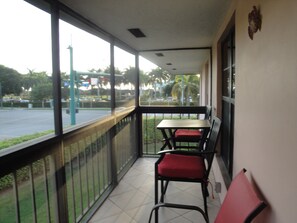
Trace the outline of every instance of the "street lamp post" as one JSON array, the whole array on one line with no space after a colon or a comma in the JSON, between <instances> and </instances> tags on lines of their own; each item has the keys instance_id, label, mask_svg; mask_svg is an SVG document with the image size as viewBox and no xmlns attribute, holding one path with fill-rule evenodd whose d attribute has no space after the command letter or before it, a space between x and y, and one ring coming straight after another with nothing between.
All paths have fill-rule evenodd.
<instances>
[{"instance_id":1,"label":"street lamp post","mask_svg":"<svg viewBox=\"0 0 297 223\"><path fill-rule=\"evenodd\" d=\"M75 125L76 123L76 113L75 96L74 82L74 77L75 73L73 69L73 50L72 46L69 46L68 48L70 51L70 100L70 106L69 111L71 119L71 125Z\"/></svg>"}]
</instances>

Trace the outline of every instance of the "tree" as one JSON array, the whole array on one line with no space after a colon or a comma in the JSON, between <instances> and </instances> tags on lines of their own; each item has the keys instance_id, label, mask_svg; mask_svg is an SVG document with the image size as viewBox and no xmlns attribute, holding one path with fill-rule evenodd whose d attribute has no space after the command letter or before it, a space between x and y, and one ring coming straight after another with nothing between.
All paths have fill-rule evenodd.
<instances>
[{"instance_id":1,"label":"tree","mask_svg":"<svg viewBox=\"0 0 297 223\"><path fill-rule=\"evenodd\" d=\"M0 80L2 91L2 95L10 94L19 95L22 91L22 86L21 82L22 78L20 72L19 74L16 70L3 66L5 65L0 65Z\"/></svg>"},{"instance_id":2,"label":"tree","mask_svg":"<svg viewBox=\"0 0 297 223\"><path fill-rule=\"evenodd\" d=\"M53 88L51 83L44 83L33 87L31 93L31 99L34 100L40 100L42 101L51 99L53 96Z\"/></svg>"},{"instance_id":3,"label":"tree","mask_svg":"<svg viewBox=\"0 0 297 223\"><path fill-rule=\"evenodd\" d=\"M61 95L63 99L67 100L68 99L70 95L70 91L69 88L62 87L61 90Z\"/></svg>"},{"instance_id":4,"label":"tree","mask_svg":"<svg viewBox=\"0 0 297 223\"><path fill-rule=\"evenodd\" d=\"M106 86L107 85L110 83L110 72L111 74L110 70L110 66L106 67L103 71L103 73L108 74L109 74L109 76L100 76L99 74L99 83L101 86L104 85ZM122 74L122 70L121 72L118 68L115 68L115 75L116 73L115 83L116 85L120 85L123 82L122 77L118 77L117 75L121 75ZM100 68L96 71L95 69L90 70L93 71L94 71L98 73L102 73L102 71ZM97 76L98 78L98 75Z\"/></svg>"},{"instance_id":5,"label":"tree","mask_svg":"<svg viewBox=\"0 0 297 223\"><path fill-rule=\"evenodd\" d=\"M136 68L134 67L130 67L126 69L123 74L124 78L124 84L130 84L134 86L135 88L136 84L136 74L137 76ZM139 81L141 86L141 83L147 84L149 77L149 76L144 74L144 71L140 70L139 71Z\"/></svg>"},{"instance_id":6,"label":"tree","mask_svg":"<svg viewBox=\"0 0 297 223\"><path fill-rule=\"evenodd\" d=\"M167 71L162 69L163 68L158 67L157 68L152 70L149 74L149 78L148 83L152 85L153 85L155 94L155 98L156 96L157 85L160 84L160 85L169 80L170 79L170 75Z\"/></svg>"},{"instance_id":7,"label":"tree","mask_svg":"<svg viewBox=\"0 0 297 223\"><path fill-rule=\"evenodd\" d=\"M196 75L176 75L175 79L175 83L173 87L171 92L172 96L178 98L178 99L182 104L186 103L186 105L189 105L190 100L190 96L193 100L193 101L197 101L198 98L197 98L199 91L200 81L200 77L199 77Z\"/></svg>"},{"instance_id":8,"label":"tree","mask_svg":"<svg viewBox=\"0 0 297 223\"><path fill-rule=\"evenodd\" d=\"M162 81L166 81L170 79L170 75L167 71L162 69L163 68L158 67L154 69L149 72L149 82L152 84L158 83L160 84L164 82Z\"/></svg>"},{"instance_id":9,"label":"tree","mask_svg":"<svg viewBox=\"0 0 297 223\"><path fill-rule=\"evenodd\" d=\"M136 82L136 71L135 67L131 67L131 65L128 69L127 67L123 73L123 83L126 84L130 84L134 86L135 88Z\"/></svg>"},{"instance_id":10,"label":"tree","mask_svg":"<svg viewBox=\"0 0 297 223\"><path fill-rule=\"evenodd\" d=\"M119 68L115 67L115 74L121 74L122 73ZM110 71L110 66L109 66L105 68L104 71L106 73L110 73L108 74L112 73Z\"/></svg>"},{"instance_id":11,"label":"tree","mask_svg":"<svg viewBox=\"0 0 297 223\"><path fill-rule=\"evenodd\" d=\"M171 96L173 85L174 87L175 83L174 81L171 81L167 84L166 84L163 90L164 90L164 95L167 96Z\"/></svg>"},{"instance_id":12,"label":"tree","mask_svg":"<svg viewBox=\"0 0 297 223\"><path fill-rule=\"evenodd\" d=\"M150 77L149 74L142 72L140 72L140 78L139 76L140 82L140 87L146 86L149 85L149 81Z\"/></svg>"},{"instance_id":13,"label":"tree","mask_svg":"<svg viewBox=\"0 0 297 223\"><path fill-rule=\"evenodd\" d=\"M34 72L34 70L32 70L28 69L28 73L24 75L23 76L22 80L22 84L25 90L29 90L29 89L34 87L35 86L46 83L51 83L51 79L47 74L45 71L39 72Z\"/></svg>"}]
</instances>

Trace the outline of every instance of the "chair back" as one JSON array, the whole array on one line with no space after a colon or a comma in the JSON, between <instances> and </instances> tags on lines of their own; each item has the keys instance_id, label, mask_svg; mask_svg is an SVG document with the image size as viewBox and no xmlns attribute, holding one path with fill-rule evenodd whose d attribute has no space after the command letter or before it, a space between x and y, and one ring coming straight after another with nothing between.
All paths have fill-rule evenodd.
<instances>
[{"instance_id":1,"label":"chair back","mask_svg":"<svg viewBox=\"0 0 297 223\"><path fill-rule=\"evenodd\" d=\"M214 116L212 122L212 124L209 136L207 141L206 144L205 151L204 149L205 158L207 161L207 170L206 175L209 176L209 174L212 164L215 153L218 140L221 128L221 120L217 117Z\"/></svg>"},{"instance_id":2,"label":"chair back","mask_svg":"<svg viewBox=\"0 0 297 223\"><path fill-rule=\"evenodd\" d=\"M206 111L204 119L207 119L205 120L210 119L212 110L212 107L210 106L206 106Z\"/></svg>"},{"instance_id":3,"label":"chair back","mask_svg":"<svg viewBox=\"0 0 297 223\"><path fill-rule=\"evenodd\" d=\"M248 180L245 174L244 168L233 180L228 190L225 198L223 202L214 223L247 223L252 221L266 206L266 204L258 198L254 190Z\"/></svg>"},{"instance_id":4,"label":"chair back","mask_svg":"<svg viewBox=\"0 0 297 223\"><path fill-rule=\"evenodd\" d=\"M198 113L197 114L197 119L202 119L209 120L211 116L212 108L211 106L203 106L203 110Z\"/></svg>"}]
</instances>

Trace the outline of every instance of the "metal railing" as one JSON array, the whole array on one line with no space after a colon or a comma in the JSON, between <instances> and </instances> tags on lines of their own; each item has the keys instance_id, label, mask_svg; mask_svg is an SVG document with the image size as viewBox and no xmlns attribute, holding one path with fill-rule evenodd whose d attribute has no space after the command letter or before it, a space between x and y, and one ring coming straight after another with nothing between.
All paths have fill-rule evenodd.
<instances>
[{"instance_id":1,"label":"metal railing","mask_svg":"<svg viewBox=\"0 0 297 223\"><path fill-rule=\"evenodd\" d=\"M41 139L37 142L0 151L0 222L75 222L86 222L104 201L115 187L120 179L128 170L140 154L139 148L142 144L142 155L156 155L163 143L161 134L156 128L157 124L163 119L197 118L197 115L205 112L205 107L171 108L166 107L160 108L149 108L141 107L137 111L131 110L107 117L97 122L65 134L55 137Z\"/></svg>"},{"instance_id":2,"label":"metal railing","mask_svg":"<svg viewBox=\"0 0 297 223\"><path fill-rule=\"evenodd\" d=\"M77 222L85 222L95 212L116 185L118 180L121 178L137 158L138 153L136 144L138 140L132 135L135 135L136 123L136 115L133 111L129 111L105 118L98 122L66 134L60 137L55 137L24 148L11 148L0 153L0 222Z\"/></svg>"},{"instance_id":3,"label":"metal railing","mask_svg":"<svg viewBox=\"0 0 297 223\"><path fill-rule=\"evenodd\" d=\"M160 107L156 108L148 107L141 107L142 121L142 154L145 156L153 156L157 154L162 146L164 142L163 137L161 131L156 128L159 123L164 119L191 119L204 118L205 113L207 108L204 105L199 107Z\"/></svg>"}]
</instances>

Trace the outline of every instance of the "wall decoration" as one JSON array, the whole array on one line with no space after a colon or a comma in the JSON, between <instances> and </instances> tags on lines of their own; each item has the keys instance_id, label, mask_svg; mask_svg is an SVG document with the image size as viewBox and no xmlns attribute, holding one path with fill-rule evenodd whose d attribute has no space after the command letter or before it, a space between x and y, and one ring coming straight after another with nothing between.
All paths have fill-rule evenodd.
<instances>
[{"instance_id":1,"label":"wall decoration","mask_svg":"<svg viewBox=\"0 0 297 223\"><path fill-rule=\"evenodd\" d=\"M258 10L256 6L253 6L253 10L248 14L248 24L249 22L248 31L249 37L253 40L254 33L255 33L259 30L261 30L262 20L262 15L260 14L260 10L259 8Z\"/></svg>"}]
</instances>

